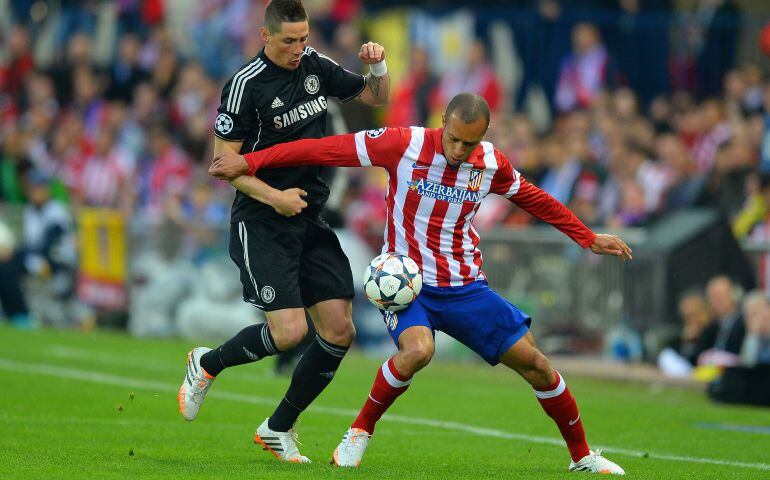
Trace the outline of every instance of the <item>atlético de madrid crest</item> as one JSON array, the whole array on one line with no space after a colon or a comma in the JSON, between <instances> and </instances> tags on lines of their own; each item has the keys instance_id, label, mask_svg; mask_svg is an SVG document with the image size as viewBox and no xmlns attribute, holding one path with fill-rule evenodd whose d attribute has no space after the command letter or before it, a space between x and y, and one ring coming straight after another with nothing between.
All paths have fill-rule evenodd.
<instances>
[{"instance_id":1,"label":"atl\u00e9tico de madrid crest","mask_svg":"<svg viewBox=\"0 0 770 480\"><path fill-rule=\"evenodd\" d=\"M483 178L484 171L480 169L471 169L470 174L468 185L468 190L474 192L479 191Z\"/></svg>"},{"instance_id":2,"label":"atl\u00e9tico de madrid crest","mask_svg":"<svg viewBox=\"0 0 770 480\"><path fill-rule=\"evenodd\" d=\"M315 75L310 75L306 77L304 82L304 86L308 94L315 94L319 91L320 83L318 77Z\"/></svg>"}]
</instances>

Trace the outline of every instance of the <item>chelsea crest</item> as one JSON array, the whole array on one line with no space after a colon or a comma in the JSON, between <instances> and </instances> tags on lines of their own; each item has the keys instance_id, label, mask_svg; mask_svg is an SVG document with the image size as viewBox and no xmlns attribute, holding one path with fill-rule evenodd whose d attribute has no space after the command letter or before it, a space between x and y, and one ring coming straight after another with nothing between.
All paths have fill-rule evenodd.
<instances>
[{"instance_id":1,"label":"chelsea crest","mask_svg":"<svg viewBox=\"0 0 770 480\"><path fill-rule=\"evenodd\" d=\"M308 94L315 94L319 91L320 83L318 77L315 75L310 75L306 77L304 83L304 87Z\"/></svg>"}]
</instances>

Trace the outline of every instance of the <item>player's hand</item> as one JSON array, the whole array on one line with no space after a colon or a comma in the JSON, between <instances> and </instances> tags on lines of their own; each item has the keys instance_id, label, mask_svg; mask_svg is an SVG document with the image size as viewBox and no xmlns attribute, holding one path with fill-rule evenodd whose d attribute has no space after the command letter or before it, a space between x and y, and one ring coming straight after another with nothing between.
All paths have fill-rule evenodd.
<instances>
[{"instance_id":1,"label":"player's hand","mask_svg":"<svg viewBox=\"0 0 770 480\"><path fill-rule=\"evenodd\" d=\"M376 43L369 42L362 45L360 50L358 56L361 61L366 64L371 64L378 63L385 59L385 54L384 47Z\"/></svg>"},{"instance_id":2,"label":"player's hand","mask_svg":"<svg viewBox=\"0 0 770 480\"><path fill-rule=\"evenodd\" d=\"M595 240L589 247L593 253L604 255L612 255L621 257L625 260L632 260L632 252L628 245L616 235L602 234L597 234Z\"/></svg>"},{"instance_id":3,"label":"player's hand","mask_svg":"<svg viewBox=\"0 0 770 480\"><path fill-rule=\"evenodd\" d=\"M243 156L229 151L225 151L215 155L214 160L209 169L209 174L223 180L231 181L247 173L249 168L248 164Z\"/></svg>"},{"instance_id":4,"label":"player's hand","mask_svg":"<svg viewBox=\"0 0 770 480\"><path fill-rule=\"evenodd\" d=\"M280 191L272 198L270 203L277 213L284 216L290 217L298 214L309 205L302 198L308 196L307 192L299 188L291 188L286 190Z\"/></svg>"}]
</instances>

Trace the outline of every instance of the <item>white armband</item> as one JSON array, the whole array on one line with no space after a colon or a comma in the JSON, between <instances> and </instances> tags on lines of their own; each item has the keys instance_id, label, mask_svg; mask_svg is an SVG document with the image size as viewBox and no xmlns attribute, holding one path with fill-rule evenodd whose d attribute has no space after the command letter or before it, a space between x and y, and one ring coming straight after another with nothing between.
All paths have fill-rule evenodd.
<instances>
[{"instance_id":1,"label":"white armband","mask_svg":"<svg viewBox=\"0 0 770 480\"><path fill-rule=\"evenodd\" d=\"M369 65L371 74L377 77L384 77L387 73L387 66L384 59L377 63Z\"/></svg>"}]
</instances>

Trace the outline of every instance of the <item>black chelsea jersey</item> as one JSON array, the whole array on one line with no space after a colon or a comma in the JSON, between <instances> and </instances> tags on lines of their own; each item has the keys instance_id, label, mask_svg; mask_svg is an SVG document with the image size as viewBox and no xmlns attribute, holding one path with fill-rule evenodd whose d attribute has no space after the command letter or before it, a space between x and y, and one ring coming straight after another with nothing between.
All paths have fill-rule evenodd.
<instances>
[{"instance_id":1,"label":"black chelsea jersey","mask_svg":"<svg viewBox=\"0 0 770 480\"><path fill-rule=\"evenodd\" d=\"M263 50L229 79L223 89L214 128L215 135L227 141L242 141L241 155L277 144L305 138L319 138L326 135L327 98L336 96L343 102L355 97L363 91L366 81L362 75L348 71L329 58L317 52L312 47L306 47L302 55L299 67L293 71L283 69L269 60ZM329 187L319 178L320 166L261 169L256 176L273 187L281 190L296 187L306 190L308 207L303 212L317 213L329 196ZM284 218L272 208L238 191L232 207L231 222L257 218L264 219Z\"/></svg>"}]
</instances>

